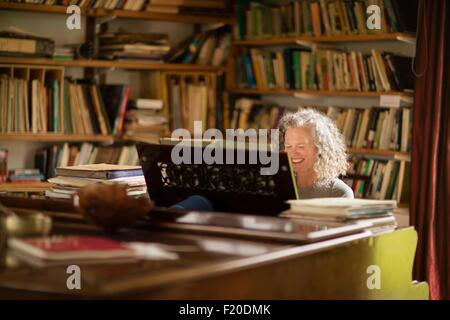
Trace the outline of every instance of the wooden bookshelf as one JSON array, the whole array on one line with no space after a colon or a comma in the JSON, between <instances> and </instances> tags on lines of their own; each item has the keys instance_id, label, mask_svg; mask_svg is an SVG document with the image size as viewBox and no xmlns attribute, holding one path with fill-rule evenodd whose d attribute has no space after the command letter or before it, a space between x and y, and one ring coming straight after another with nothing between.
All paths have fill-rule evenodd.
<instances>
[{"instance_id":1,"label":"wooden bookshelf","mask_svg":"<svg viewBox=\"0 0 450 320\"><path fill-rule=\"evenodd\" d=\"M409 161L410 161L410 153L408 152L386 150L370 149L362 148L347 148L347 151L352 154L359 154L376 156L390 158L398 160Z\"/></svg>"},{"instance_id":2,"label":"wooden bookshelf","mask_svg":"<svg viewBox=\"0 0 450 320\"><path fill-rule=\"evenodd\" d=\"M171 71L198 71L221 72L225 71L227 67L221 66L202 65L194 64L176 64L134 61L97 60L82 60L62 61L44 58L11 57L1 56L0 59L0 63L9 64L18 64L37 65L69 67L92 68L112 68L123 69L146 70Z\"/></svg>"},{"instance_id":3,"label":"wooden bookshelf","mask_svg":"<svg viewBox=\"0 0 450 320\"><path fill-rule=\"evenodd\" d=\"M321 42L325 43L348 42L354 42L393 41L414 42L416 37L412 34L404 33L385 33L383 34L371 34L349 35L334 35L312 36L287 37L257 38L253 39L237 40L233 42L234 45L253 46L264 46L287 45L297 44L299 42Z\"/></svg>"},{"instance_id":4,"label":"wooden bookshelf","mask_svg":"<svg viewBox=\"0 0 450 320\"><path fill-rule=\"evenodd\" d=\"M45 142L114 142L114 136L108 135L78 135L55 133L0 133L0 141L22 141Z\"/></svg>"},{"instance_id":5,"label":"wooden bookshelf","mask_svg":"<svg viewBox=\"0 0 450 320\"><path fill-rule=\"evenodd\" d=\"M187 14L172 14L156 13L144 11L118 10L109 10L102 8L92 8L90 9L80 8L83 15L98 17L112 16L118 18L149 20L154 20L176 22L185 23L208 24L220 23L229 24L235 24L236 19L232 16L193 15ZM0 10L8 10L25 11L46 13L59 14L66 14L67 6L56 5L34 4L0 2Z\"/></svg>"},{"instance_id":6,"label":"wooden bookshelf","mask_svg":"<svg viewBox=\"0 0 450 320\"><path fill-rule=\"evenodd\" d=\"M278 89L269 89L265 90L249 89L231 89L230 92L236 94L262 95L291 95L300 94L320 96L331 96L354 97L379 97L382 95L396 95L408 97L413 95L413 93L407 92L394 92L396 91L388 92L369 92L347 91L331 91L309 90L300 90Z\"/></svg>"},{"instance_id":7,"label":"wooden bookshelf","mask_svg":"<svg viewBox=\"0 0 450 320\"><path fill-rule=\"evenodd\" d=\"M47 182L25 182L27 183L21 182L8 182L4 183L0 183L0 192L17 193L38 193L43 192L46 190L51 189L52 185L51 183Z\"/></svg>"}]
</instances>

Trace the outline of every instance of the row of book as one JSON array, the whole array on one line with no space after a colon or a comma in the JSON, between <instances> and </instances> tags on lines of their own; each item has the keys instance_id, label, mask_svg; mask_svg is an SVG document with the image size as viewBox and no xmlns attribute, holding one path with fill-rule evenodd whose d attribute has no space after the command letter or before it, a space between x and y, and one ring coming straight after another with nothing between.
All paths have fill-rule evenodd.
<instances>
[{"instance_id":1,"label":"row of book","mask_svg":"<svg viewBox=\"0 0 450 320\"><path fill-rule=\"evenodd\" d=\"M246 130L251 128L256 130L261 129L268 129L277 128L279 119L280 119L286 111L285 108L278 106L272 102L262 100L245 98L240 98L235 101L232 115L231 126L232 129L236 129L240 128Z\"/></svg>"},{"instance_id":2,"label":"row of book","mask_svg":"<svg viewBox=\"0 0 450 320\"><path fill-rule=\"evenodd\" d=\"M335 123L345 138L348 147L370 149L389 150L407 152L411 150L412 122L412 110L409 108L388 108L378 107L364 108L338 107L330 106L324 111ZM235 129L239 128L244 129L254 128L255 129L268 129L277 127L279 119L287 112L293 112L270 101L246 98L240 98L235 101L231 119L231 128Z\"/></svg>"},{"instance_id":3,"label":"row of book","mask_svg":"<svg viewBox=\"0 0 450 320\"><path fill-rule=\"evenodd\" d=\"M185 76L171 75L166 78L168 91L168 96L170 116L170 126L171 130L178 128L186 128L194 133L194 121L201 121L203 130L207 128L214 128L216 124L216 111L215 106L216 102L216 98L213 86L211 84L212 79L207 76L201 76L198 78L191 76Z\"/></svg>"},{"instance_id":4,"label":"row of book","mask_svg":"<svg viewBox=\"0 0 450 320\"><path fill-rule=\"evenodd\" d=\"M45 195L50 198L66 199L70 199L82 188L86 186L98 183L107 184L117 184L126 185L128 196L140 196L145 195L147 191L145 179L142 170L140 166L117 165L106 163L101 163L97 164L92 164L72 166L62 166L55 169L56 176L47 180L52 184L51 189L46 191Z\"/></svg>"},{"instance_id":5,"label":"row of book","mask_svg":"<svg viewBox=\"0 0 450 320\"><path fill-rule=\"evenodd\" d=\"M188 8L225 9L226 5L226 0L9 0L8 2L43 4L50 5L64 5L62 6L76 5L82 8L93 9L99 8L111 10L122 10L141 11L147 7L149 11L158 10L154 12L169 13L179 13L177 12L171 12L169 7L179 8L177 7Z\"/></svg>"},{"instance_id":6,"label":"row of book","mask_svg":"<svg viewBox=\"0 0 450 320\"><path fill-rule=\"evenodd\" d=\"M393 0L298 0L279 4L267 1L251 2L248 6L242 5L237 8L239 35L241 39L288 36L310 36L379 33L400 32L414 32L416 28L417 8L417 1ZM375 5L380 9L379 24L369 29L367 22L370 16L367 11L370 5Z\"/></svg>"},{"instance_id":7,"label":"row of book","mask_svg":"<svg viewBox=\"0 0 450 320\"><path fill-rule=\"evenodd\" d=\"M0 132L33 132L60 131L59 123L54 116L60 112L60 81L56 79L47 79L44 83L38 79L26 80L9 76L1 73L0 78Z\"/></svg>"},{"instance_id":8,"label":"row of book","mask_svg":"<svg viewBox=\"0 0 450 320\"><path fill-rule=\"evenodd\" d=\"M134 145L112 146L95 145L91 143L73 144L65 143L61 145L53 145L36 150L35 157L35 167L47 179L55 175L55 168L68 166L89 164L106 163L124 165L135 165L139 163L139 159Z\"/></svg>"},{"instance_id":9,"label":"row of book","mask_svg":"<svg viewBox=\"0 0 450 320\"><path fill-rule=\"evenodd\" d=\"M327 114L330 118L334 120L341 132L344 136L348 147L387 150L402 151L406 152L411 150L412 110L409 108L403 108L399 109L393 108L378 108L378 107L362 109L350 108L328 107Z\"/></svg>"},{"instance_id":10,"label":"row of book","mask_svg":"<svg viewBox=\"0 0 450 320\"><path fill-rule=\"evenodd\" d=\"M344 181L354 190L355 197L378 199L393 199L399 202L407 202L409 198L409 179L410 165L407 161L383 160L364 158L353 158L351 167L347 173L347 177L344 177Z\"/></svg>"},{"instance_id":11,"label":"row of book","mask_svg":"<svg viewBox=\"0 0 450 320\"><path fill-rule=\"evenodd\" d=\"M59 5L63 6L76 5L82 8L92 8L115 9L119 9L135 11L139 11L143 9L146 2L146 0L133 0L129 1L117 0L10 0L6 2L25 3L39 4L52 5Z\"/></svg>"},{"instance_id":12,"label":"row of book","mask_svg":"<svg viewBox=\"0 0 450 320\"><path fill-rule=\"evenodd\" d=\"M277 52L253 48L249 50L243 49L236 59L235 72L235 80L239 88L255 88L259 90L274 89L319 90L373 91L381 92L386 91L401 91L414 89L414 77L410 68L411 64L411 58L385 53L372 49L370 54L364 54L358 51L347 52L320 49L310 50L298 48L289 48Z\"/></svg>"},{"instance_id":13,"label":"row of book","mask_svg":"<svg viewBox=\"0 0 450 320\"><path fill-rule=\"evenodd\" d=\"M119 133L123 131L124 121L126 108L130 91L130 85L104 85L82 84L66 82L64 91L65 111L61 119L64 119L67 126L63 128L63 132L71 134L99 134L106 135Z\"/></svg>"},{"instance_id":14,"label":"row of book","mask_svg":"<svg viewBox=\"0 0 450 320\"><path fill-rule=\"evenodd\" d=\"M130 90L129 85L95 85L81 81L77 83L66 79L63 86L58 79L50 79L43 82L38 79L26 80L9 76L2 74L0 78L0 132L7 133L19 132L24 133L45 133L49 132L71 134L100 134L105 135L123 132L125 114Z\"/></svg>"}]
</instances>

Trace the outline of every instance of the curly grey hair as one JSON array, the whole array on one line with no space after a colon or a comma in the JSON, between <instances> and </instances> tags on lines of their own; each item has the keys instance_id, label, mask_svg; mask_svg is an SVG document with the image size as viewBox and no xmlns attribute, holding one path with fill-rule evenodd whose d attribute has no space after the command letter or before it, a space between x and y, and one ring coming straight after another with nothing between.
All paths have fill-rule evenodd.
<instances>
[{"instance_id":1,"label":"curly grey hair","mask_svg":"<svg viewBox=\"0 0 450 320\"><path fill-rule=\"evenodd\" d=\"M332 181L340 175L345 175L348 165L345 140L333 120L322 113L310 108L300 109L298 112L285 114L280 120L278 125L280 134L279 141L280 150L284 150L284 140L285 134L288 128L305 127L310 129L314 138L318 156L314 168L317 175L316 185L321 186L329 185Z\"/></svg>"}]
</instances>

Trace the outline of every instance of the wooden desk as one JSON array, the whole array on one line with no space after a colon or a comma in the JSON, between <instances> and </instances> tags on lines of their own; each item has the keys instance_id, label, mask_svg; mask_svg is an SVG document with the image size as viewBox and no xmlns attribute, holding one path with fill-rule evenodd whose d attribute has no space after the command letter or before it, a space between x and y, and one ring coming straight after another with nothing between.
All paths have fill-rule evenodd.
<instances>
[{"instance_id":1,"label":"wooden desk","mask_svg":"<svg viewBox=\"0 0 450 320\"><path fill-rule=\"evenodd\" d=\"M188 252L178 252L180 258L176 260L142 261L132 263L81 265L82 290L68 290L66 286L66 266L34 267L7 256L3 258L3 267L0 273L0 298L121 298L144 299L428 299L428 287L427 283L414 283L411 278L417 235L412 228L401 229L390 233L374 236L365 232L310 244L301 245L285 242L245 239L237 237L214 236L153 228L137 228L106 236L125 241L157 242L168 245L186 245L195 250ZM105 234L86 223L68 210L63 213L45 211L54 216L54 234ZM381 268L381 289L367 289L368 276L367 269L372 264ZM34 202L42 210L51 207L58 211L65 206L61 202L60 207L44 202Z\"/></svg>"}]
</instances>

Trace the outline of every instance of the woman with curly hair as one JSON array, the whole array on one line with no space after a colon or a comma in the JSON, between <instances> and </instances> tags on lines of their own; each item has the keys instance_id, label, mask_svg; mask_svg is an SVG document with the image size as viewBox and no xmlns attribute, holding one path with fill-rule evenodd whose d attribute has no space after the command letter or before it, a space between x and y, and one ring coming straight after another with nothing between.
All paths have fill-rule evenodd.
<instances>
[{"instance_id":1,"label":"woman with curly hair","mask_svg":"<svg viewBox=\"0 0 450 320\"><path fill-rule=\"evenodd\" d=\"M305 199L311 198L334 197L354 198L352 189L337 177L346 173L348 165L346 155L344 138L333 121L325 115L317 111L309 109L302 109L297 112L284 115L279 121L280 139L280 148L288 153L291 159L296 178L300 198Z\"/></svg>"}]
</instances>

